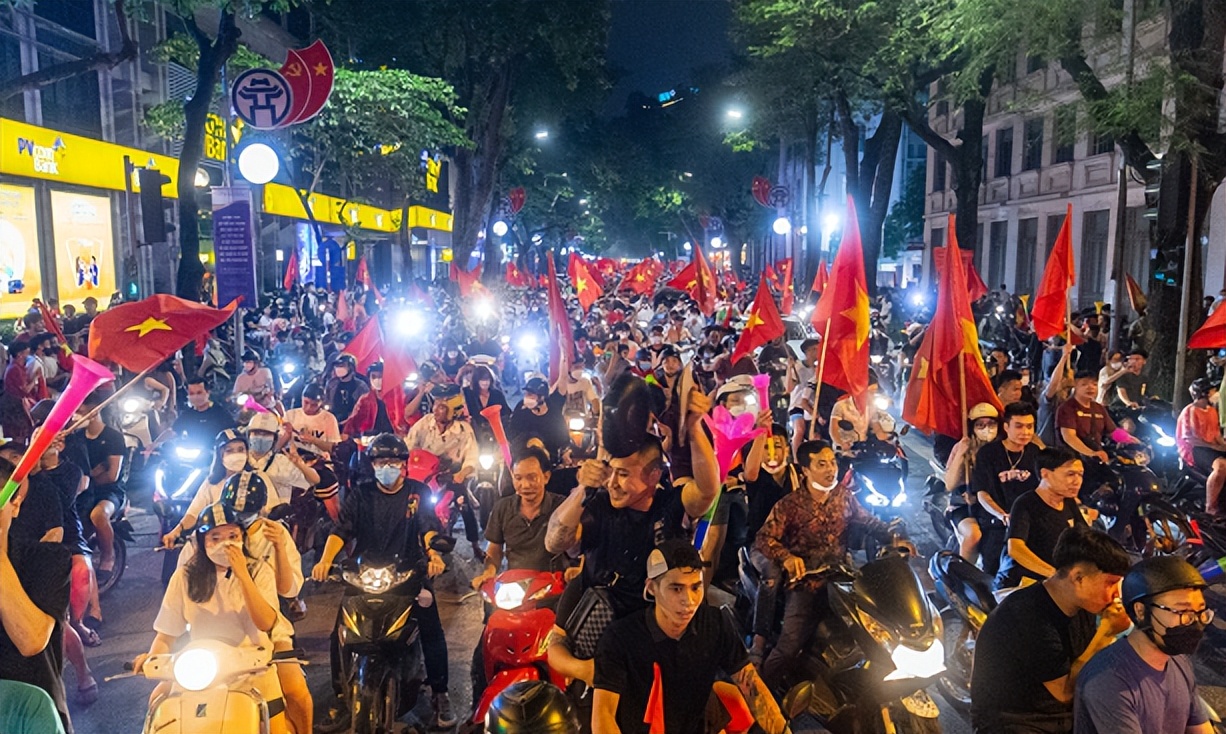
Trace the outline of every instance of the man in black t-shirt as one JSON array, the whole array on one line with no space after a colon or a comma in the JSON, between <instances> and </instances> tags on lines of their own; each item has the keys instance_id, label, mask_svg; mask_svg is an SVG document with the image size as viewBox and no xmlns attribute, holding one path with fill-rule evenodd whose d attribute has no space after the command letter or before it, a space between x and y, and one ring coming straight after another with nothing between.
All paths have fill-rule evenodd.
<instances>
[{"instance_id":1,"label":"man in black t-shirt","mask_svg":"<svg viewBox=\"0 0 1226 734\"><path fill-rule=\"evenodd\" d=\"M703 561L697 550L685 540L668 540L651 552L646 562L646 593L655 603L612 624L601 639L596 655L592 726L593 734L646 734L650 731L666 731L670 734L696 734L720 728L707 718L707 705L719 673L732 677L760 726L770 734L786 732L786 722L754 666L748 660L737 630L717 608L704 604ZM651 702L653 688L658 685L661 692L654 707Z\"/></svg>"},{"instance_id":2,"label":"man in black t-shirt","mask_svg":"<svg viewBox=\"0 0 1226 734\"><path fill-rule=\"evenodd\" d=\"M68 616L70 560L69 550L59 543L24 542L15 531L14 522L21 513L30 484L23 482L16 495L0 511L0 605L0 679L30 684L44 690L53 700L66 732L72 733L62 676L63 660L63 621ZM0 462L0 484L6 481L15 467L6 459Z\"/></svg>"},{"instance_id":3,"label":"man in black t-shirt","mask_svg":"<svg viewBox=\"0 0 1226 734\"><path fill-rule=\"evenodd\" d=\"M971 686L972 700L972 725L976 734L1068 734L1073 728L1073 698L1078 674L1085 663L1131 624L1118 598L1120 581L1132 563L1125 551L1105 534L1081 526L1065 531L1054 550L1053 561L1057 569L1052 577L1011 593L992 611L977 638Z\"/></svg>"},{"instance_id":4,"label":"man in black t-shirt","mask_svg":"<svg viewBox=\"0 0 1226 734\"><path fill-rule=\"evenodd\" d=\"M1055 574L1054 550L1060 535L1069 528L1086 525L1076 498L1082 484L1084 472L1081 460L1066 449L1046 449L1038 454L1040 484L1036 489L1017 498L1009 511L1007 542L995 583L996 589L1011 588L1023 583L1023 579L1041 581Z\"/></svg>"},{"instance_id":5,"label":"man in black t-shirt","mask_svg":"<svg viewBox=\"0 0 1226 734\"><path fill-rule=\"evenodd\" d=\"M1114 404L1138 408L1145 398L1147 384L1141 373L1146 365L1148 354L1142 349L1135 349L1128 355L1123 374L1113 383L1115 397Z\"/></svg>"},{"instance_id":6,"label":"man in black t-shirt","mask_svg":"<svg viewBox=\"0 0 1226 734\"><path fill-rule=\"evenodd\" d=\"M562 450L570 441L563 410L567 397L556 389L552 390L544 378L534 377L526 382L522 389L523 401L512 413L506 425L507 437L511 444L517 447L525 445L528 439L535 436L542 440L551 458L555 461L561 456Z\"/></svg>"},{"instance_id":7,"label":"man in black t-shirt","mask_svg":"<svg viewBox=\"0 0 1226 734\"><path fill-rule=\"evenodd\" d=\"M117 430L105 424L99 412L93 416L83 431L88 456L90 483L89 488L78 496L77 503L78 512L81 517L89 517L97 534L99 553L97 572L100 581L114 571L114 532L110 520L124 504L125 489L119 478L126 451L123 435ZM97 406L102 399L95 391L83 402L86 409L91 410Z\"/></svg>"},{"instance_id":8,"label":"man in black t-shirt","mask_svg":"<svg viewBox=\"0 0 1226 734\"><path fill-rule=\"evenodd\" d=\"M1002 420L1004 436L999 440L982 446L976 454L971 484L978 500L976 515L981 531L980 552L984 571L994 576L999 569L1001 554L1004 549L1009 511L1018 497L1036 488L1040 480L1037 462L1039 450L1032 442L1035 432L1036 417L1034 408L1030 403L1019 403L1006 404Z\"/></svg>"},{"instance_id":9,"label":"man in black t-shirt","mask_svg":"<svg viewBox=\"0 0 1226 734\"><path fill-rule=\"evenodd\" d=\"M226 408L212 401L204 379L194 375L187 382L187 397L190 408L179 413L174 423L173 429L177 437L185 437L189 441L196 440L202 447L211 444L212 437L227 429L236 428L236 422ZM206 456L210 453L203 450L202 455Z\"/></svg>"}]
</instances>

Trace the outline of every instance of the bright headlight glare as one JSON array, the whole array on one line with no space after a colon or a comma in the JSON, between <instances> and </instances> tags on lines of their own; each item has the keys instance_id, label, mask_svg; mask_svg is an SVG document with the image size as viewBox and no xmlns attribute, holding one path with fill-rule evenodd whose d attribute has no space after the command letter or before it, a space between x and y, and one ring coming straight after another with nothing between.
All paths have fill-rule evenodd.
<instances>
[{"instance_id":1,"label":"bright headlight glare","mask_svg":"<svg viewBox=\"0 0 1226 734\"><path fill-rule=\"evenodd\" d=\"M535 336L531 334L524 334L519 340L518 345L521 350L525 352L531 352L537 350L537 340Z\"/></svg>"},{"instance_id":2,"label":"bright headlight glare","mask_svg":"<svg viewBox=\"0 0 1226 734\"><path fill-rule=\"evenodd\" d=\"M478 319L485 320L490 319L495 313L495 308L493 303L487 299L481 299L476 302L474 308L474 312Z\"/></svg>"},{"instance_id":3,"label":"bright headlight glare","mask_svg":"<svg viewBox=\"0 0 1226 734\"><path fill-rule=\"evenodd\" d=\"M904 645L900 645L891 652L891 658L896 669L885 677L886 681L914 678L922 679L934 677L945 671L945 654L942 642L938 639L933 641L932 645L926 650L918 651Z\"/></svg>"},{"instance_id":4,"label":"bright headlight glare","mask_svg":"<svg viewBox=\"0 0 1226 734\"><path fill-rule=\"evenodd\" d=\"M414 336L420 333L424 325L424 318L422 314L413 310L405 310L398 313L396 317L396 327L398 332L405 336Z\"/></svg>"},{"instance_id":5,"label":"bright headlight glare","mask_svg":"<svg viewBox=\"0 0 1226 734\"><path fill-rule=\"evenodd\" d=\"M870 357L870 361L874 364L880 364L883 358L882 355L876 354L871 354Z\"/></svg>"},{"instance_id":6,"label":"bright headlight glare","mask_svg":"<svg viewBox=\"0 0 1226 734\"><path fill-rule=\"evenodd\" d=\"M499 584L495 593L495 604L499 609L508 610L512 610L518 608L523 602L525 594L523 586L518 583Z\"/></svg>"},{"instance_id":7,"label":"bright headlight glare","mask_svg":"<svg viewBox=\"0 0 1226 734\"><path fill-rule=\"evenodd\" d=\"M287 374L293 374L296 370L296 366L293 362L288 362L283 365L283 371Z\"/></svg>"},{"instance_id":8,"label":"bright headlight glare","mask_svg":"<svg viewBox=\"0 0 1226 734\"><path fill-rule=\"evenodd\" d=\"M874 404L877 409L883 411L888 409L890 405L890 402L888 398L882 395L877 395L874 399Z\"/></svg>"},{"instance_id":9,"label":"bright headlight glare","mask_svg":"<svg viewBox=\"0 0 1226 734\"><path fill-rule=\"evenodd\" d=\"M494 457L490 454L483 454L479 456L479 463L483 470L487 470L491 469L494 463Z\"/></svg>"},{"instance_id":10,"label":"bright headlight glare","mask_svg":"<svg viewBox=\"0 0 1226 734\"><path fill-rule=\"evenodd\" d=\"M1176 440L1168 436L1161 436L1157 441L1158 445L1165 447L1170 447L1176 445Z\"/></svg>"},{"instance_id":11,"label":"bright headlight glare","mask_svg":"<svg viewBox=\"0 0 1226 734\"><path fill-rule=\"evenodd\" d=\"M141 405L141 401L137 398L129 398L124 400L122 407L124 412L132 413L139 412Z\"/></svg>"},{"instance_id":12,"label":"bright headlight glare","mask_svg":"<svg viewBox=\"0 0 1226 734\"><path fill-rule=\"evenodd\" d=\"M200 691L209 687L216 677L219 668L217 658L211 651L202 649L189 649L180 653L175 659L173 665L173 675L176 683L185 689L192 691Z\"/></svg>"},{"instance_id":13,"label":"bright headlight glare","mask_svg":"<svg viewBox=\"0 0 1226 734\"><path fill-rule=\"evenodd\" d=\"M200 457L201 452L201 448L189 447L176 447L175 452L178 459L185 461L193 461Z\"/></svg>"},{"instance_id":14,"label":"bright headlight glare","mask_svg":"<svg viewBox=\"0 0 1226 734\"><path fill-rule=\"evenodd\" d=\"M585 420L581 417L569 418L569 431L582 431L585 427Z\"/></svg>"},{"instance_id":15,"label":"bright headlight glare","mask_svg":"<svg viewBox=\"0 0 1226 734\"><path fill-rule=\"evenodd\" d=\"M898 495L895 496L892 502L892 506L896 508L902 506L906 502L907 498L906 493L900 491Z\"/></svg>"}]
</instances>

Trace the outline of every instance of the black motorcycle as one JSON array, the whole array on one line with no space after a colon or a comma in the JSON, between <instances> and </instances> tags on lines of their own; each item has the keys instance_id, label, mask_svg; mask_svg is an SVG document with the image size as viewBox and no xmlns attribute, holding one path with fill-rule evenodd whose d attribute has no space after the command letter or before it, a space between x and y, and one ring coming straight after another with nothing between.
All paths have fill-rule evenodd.
<instances>
[{"instance_id":1,"label":"black motorcycle","mask_svg":"<svg viewBox=\"0 0 1226 734\"><path fill-rule=\"evenodd\" d=\"M184 439L163 446L159 451L162 460L154 473L153 510L159 521L159 540L178 525L200 486L206 481L212 454L205 446ZM161 579L164 587L169 583L170 578L177 566L180 547L163 551Z\"/></svg>"},{"instance_id":2,"label":"black motorcycle","mask_svg":"<svg viewBox=\"0 0 1226 734\"><path fill-rule=\"evenodd\" d=\"M825 576L831 614L818 625L815 639L802 660L806 681L791 688L783 699L783 710L794 715L807 712L835 734L939 733L938 707L924 690L946 671L941 617L924 592L920 580L909 564L910 553L894 548L883 548L876 559L856 571L845 567L823 567L806 574Z\"/></svg>"},{"instance_id":3,"label":"black motorcycle","mask_svg":"<svg viewBox=\"0 0 1226 734\"><path fill-rule=\"evenodd\" d=\"M1175 440L1176 422L1169 402L1153 397L1147 399L1137 408L1122 406L1111 407L1109 411L1114 421L1148 447L1151 457L1148 466L1165 484L1175 483L1181 473L1181 464Z\"/></svg>"},{"instance_id":4,"label":"black motorcycle","mask_svg":"<svg viewBox=\"0 0 1226 734\"><path fill-rule=\"evenodd\" d=\"M928 572L934 583L936 594L943 604L942 615L948 614L959 620L956 636L947 637L946 671L938 681L938 688L944 697L956 708L962 711L969 711L971 703L971 681L976 640L988 615L997 603L992 591L992 577L956 553L949 551L938 551L930 560Z\"/></svg>"},{"instance_id":5,"label":"black motorcycle","mask_svg":"<svg viewBox=\"0 0 1226 734\"><path fill-rule=\"evenodd\" d=\"M340 579L361 593L343 595L338 618L339 664L338 676L348 711L349 730L353 734L387 734L395 730L397 720L413 708L424 678L424 661L417 624L411 614L417 604L426 577L424 563L411 565L397 559L375 562L360 557L340 564ZM445 554L453 549L454 539L437 538L432 541L433 549Z\"/></svg>"},{"instance_id":6,"label":"black motorcycle","mask_svg":"<svg viewBox=\"0 0 1226 734\"><path fill-rule=\"evenodd\" d=\"M907 501L906 482L909 463L898 437L905 434L908 427L904 426L901 432L891 433L888 439L878 438L871 430L867 439L853 444L847 465L852 470L856 493L860 502L875 515L887 522L899 519ZM843 420L839 427L846 431L851 424ZM874 548L869 548L870 556Z\"/></svg>"},{"instance_id":7,"label":"black motorcycle","mask_svg":"<svg viewBox=\"0 0 1226 734\"><path fill-rule=\"evenodd\" d=\"M1141 444L1119 444L1110 449L1114 459L1107 466L1095 459L1086 459L1087 478L1081 489L1081 499L1084 505L1098 513L1094 523L1105 530L1133 554L1142 554L1151 542L1151 532L1143 511L1149 500L1163 498L1161 481L1148 467L1149 451ZM1094 485L1089 476L1096 466L1095 474L1108 477L1107 481ZM1109 468L1109 472L1101 472L1102 467Z\"/></svg>"}]
</instances>

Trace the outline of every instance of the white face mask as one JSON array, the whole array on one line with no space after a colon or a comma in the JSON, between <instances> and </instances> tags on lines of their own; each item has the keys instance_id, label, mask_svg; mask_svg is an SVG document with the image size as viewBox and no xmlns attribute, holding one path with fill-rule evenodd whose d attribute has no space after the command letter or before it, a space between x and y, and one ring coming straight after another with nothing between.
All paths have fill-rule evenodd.
<instances>
[{"instance_id":1,"label":"white face mask","mask_svg":"<svg viewBox=\"0 0 1226 734\"><path fill-rule=\"evenodd\" d=\"M996 426L992 426L986 427L975 428L974 432L976 437L983 443L990 443L996 439L998 432Z\"/></svg>"},{"instance_id":2,"label":"white face mask","mask_svg":"<svg viewBox=\"0 0 1226 734\"><path fill-rule=\"evenodd\" d=\"M836 481L826 487L814 481L810 481L809 483L811 487L825 493L830 493L838 484L837 478Z\"/></svg>"},{"instance_id":3,"label":"white face mask","mask_svg":"<svg viewBox=\"0 0 1226 734\"><path fill-rule=\"evenodd\" d=\"M209 559L217 566L225 568L229 568L231 566L227 552L227 548L232 546L241 549L242 546L240 542L231 540L219 544L207 549L206 554Z\"/></svg>"},{"instance_id":4,"label":"white face mask","mask_svg":"<svg viewBox=\"0 0 1226 734\"><path fill-rule=\"evenodd\" d=\"M534 396L527 395L523 399L523 406L527 409L531 410L537 407L538 399Z\"/></svg>"},{"instance_id":5,"label":"white face mask","mask_svg":"<svg viewBox=\"0 0 1226 734\"><path fill-rule=\"evenodd\" d=\"M234 472L238 472L245 468L247 461L247 457L245 453L239 454L236 453L223 455L222 460L222 465L227 471Z\"/></svg>"}]
</instances>

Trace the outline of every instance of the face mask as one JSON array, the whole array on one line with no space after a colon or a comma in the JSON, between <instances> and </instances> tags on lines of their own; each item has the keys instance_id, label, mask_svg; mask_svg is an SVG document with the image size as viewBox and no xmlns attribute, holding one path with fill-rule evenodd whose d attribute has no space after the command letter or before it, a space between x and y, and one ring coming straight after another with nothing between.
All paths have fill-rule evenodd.
<instances>
[{"instance_id":1,"label":"face mask","mask_svg":"<svg viewBox=\"0 0 1226 734\"><path fill-rule=\"evenodd\" d=\"M231 566L227 552L228 547L233 546L241 549L241 543L237 541L227 541L207 549L206 554L209 559L217 566L227 568Z\"/></svg>"},{"instance_id":2,"label":"face mask","mask_svg":"<svg viewBox=\"0 0 1226 734\"><path fill-rule=\"evenodd\" d=\"M647 361L643 361L639 363L640 368L644 371L649 371L653 368L651 362Z\"/></svg>"},{"instance_id":3,"label":"face mask","mask_svg":"<svg viewBox=\"0 0 1226 734\"><path fill-rule=\"evenodd\" d=\"M530 410L536 408L538 403L538 399L534 396L525 396L522 403L524 407Z\"/></svg>"},{"instance_id":4,"label":"face mask","mask_svg":"<svg viewBox=\"0 0 1226 734\"><path fill-rule=\"evenodd\" d=\"M263 455L271 452L274 442L273 437L263 436L255 436L249 438L249 449L251 453L258 455Z\"/></svg>"},{"instance_id":5,"label":"face mask","mask_svg":"<svg viewBox=\"0 0 1226 734\"><path fill-rule=\"evenodd\" d=\"M1122 368L1122 362L1111 362L1110 365L1111 369L1117 371Z\"/></svg>"},{"instance_id":6,"label":"face mask","mask_svg":"<svg viewBox=\"0 0 1226 734\"><path fill-rule=\"evenodd\" d=\"M488 380L481 380L478 384L480 389L484 390L488 390L491 386L491 382Z\"/></svg>"},{"instance_id":7,"label":"face mask","mask_svg":"<svg viewBox=\"0 0 1226 734\"><path fill-rule=\"evenodd\" d=\"M652 336L651 339L651 343L654 344L658 344L662 343L663 339L662 337L658 336Z\"/></svg>"},{"instance_id":8,"label":"face mask","mask_svg":"<svg viewBox=\"0 0 1226 734\"><path fill-rule=\"evenodd\" d=\"M222 456L222 465L227 471L234 472L238 472L245 468L247 460L246 454L227 454Z\"/></svg>"},{"instance_id":9,"label":"face mask","mask_svg":"<svg viewBox=\"0 0 1226 734\"><path fill-rule=\"evenodd\" d=\"M382 378L370 378L370 385L373 391L377 392L381 391L383 382Z\"/></svg>"},{"instance_id":10,"label":"face mask","mask_svg":"<svg viewBox=\"0 0 1226 734\"><path fill-rule=\"evenodd\" d=\"M825 493L830 493L838 484L837 480L828 486L824 486L814 481L810 481L809 483L811 487Z\"/></svg>"},{"instance_id":11,"label":"face mask","mask_svg":"<svg viewBox=\"0 0 1226 734\"><path fill-rule=\"evenodd\" d=\"M206 393L205 395L190 395L188 399L190 404L194 407L200 408L206 405L209 401L209 397Z\"/></svg>"},{"instance_id":12,"label":"face mask","mask_svg":"<svg viewBox=\"0 0 1226 734\"><path fill-rule=\"evenodd\" d=\"M374 471L377 482L386 487L390 487L395 484L401 473L400 467L391 465L385 466L375 467Z\"/></svg>"},{"instance_id":13,"label":"face mask","mask_svg":"<svg viewBox=\"0 0 1226 734\"><path fill-rule=\"evenodd\" d=\"M975 428L975 435L982 443L989 443L995 440L997 436L997 428L993 426L994 427L979 428Z\"/></svg>"},{"instance_id":14,"label":"face mask","mask_svg":"<svg viewBox=\"0 0 1226 734\"><path fill-rule=\"evenodd\" d=\"M448 351L446 356L450 359L454 359L456 358L458 353L455 351Z\"/></svg>"},{"instance_id":15,"label":"face mask","mask_svg":"<svg viewBox=\"0 0 1226 734\"><path fill-rule=\"evenodd\" d=\"M1167 655L1192 655L1197 649L1205 633L1205 627L1196 622L1190 625L1167 627L1160 640L1156 635L1152 627L1145 632L1158 648Z\"/></svg>"}]
</instances>

